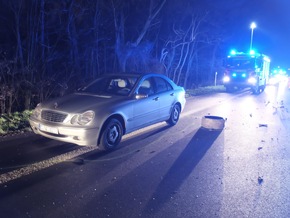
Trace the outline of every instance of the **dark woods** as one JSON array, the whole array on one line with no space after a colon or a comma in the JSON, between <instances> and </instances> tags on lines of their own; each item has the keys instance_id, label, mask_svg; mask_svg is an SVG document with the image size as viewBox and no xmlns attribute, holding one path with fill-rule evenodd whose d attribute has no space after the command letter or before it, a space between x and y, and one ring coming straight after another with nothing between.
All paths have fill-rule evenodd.
<instances>
[{"instance_id":1,"label":"dark woods","mask_svg":"<svg viewBox=\"0 0 290 218\"><path fill-rule=\"evenodd\" d=\"M222 29L214 12L209 10L197 9L199 1L151 0L57 0L0 0L0 114L29 109L45 99L65 94L74 90L78 87L104 73L119 72L155 72L167 75L178 84L188 88L193 88L202 84L213 84L215 72L221 67L221 62Z\"/></svg>"}]
</instances>

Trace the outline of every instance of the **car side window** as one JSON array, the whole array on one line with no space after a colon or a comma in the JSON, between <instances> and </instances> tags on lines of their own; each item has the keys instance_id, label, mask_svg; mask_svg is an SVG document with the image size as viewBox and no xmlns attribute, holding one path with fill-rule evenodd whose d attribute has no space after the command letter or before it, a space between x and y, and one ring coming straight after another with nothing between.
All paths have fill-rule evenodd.
<instances>
[{"instance_id":1,"label":"car side window","mask_svg":"<svg viewBox=\"0 0 290 218\"><path fill-rule=\"evenodd\" d=\"M158 93L169 91L169 90L173 90L173 88L167 81L162 78L158 77L155 77L156 91Z\"/></svg>"},{"instance_id":2,"label":"car side window","mask_svg":"<svg viewBox=\"0 0 290 218\"><path fill-rule=\"evenodd\" d=\"M138 90L138 94L144 94L149 96L153 94L154 93L153 88L152 81L149 77L149 79L145 79L141 84Z\"/></svg>"}]
</instances>

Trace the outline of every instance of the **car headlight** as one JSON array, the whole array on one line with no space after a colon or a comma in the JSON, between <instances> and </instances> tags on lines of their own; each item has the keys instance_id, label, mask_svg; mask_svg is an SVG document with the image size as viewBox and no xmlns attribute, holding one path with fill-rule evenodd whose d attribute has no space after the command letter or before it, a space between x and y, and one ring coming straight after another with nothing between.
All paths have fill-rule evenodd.
<instances>
[{"instance_id":1,"label":"car headlight","mask_svg":"<svg viewBox=\"0 0 290 218\"><path fill-rule=\"evenodd\" d=\"M75 125L73 124L85 125L92 121L94 117L95 113L92 111L87 111L81 114L75 115L74 115L71 120L71 124L72 124Z\"/></svg>"}]
</instances>

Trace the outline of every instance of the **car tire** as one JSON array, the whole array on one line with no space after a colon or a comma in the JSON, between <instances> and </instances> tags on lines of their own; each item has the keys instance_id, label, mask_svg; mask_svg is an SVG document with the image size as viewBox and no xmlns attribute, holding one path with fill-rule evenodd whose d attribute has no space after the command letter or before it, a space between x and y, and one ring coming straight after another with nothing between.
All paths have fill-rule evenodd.
<instances>
[{"instance_id":1,"label":"car tire","mask_svg":"<svg viewBox=\"0 0 290 218\"><path fill-rule=\"evenodd\" d=\"M105 150L107 151L115 149L116 147L120 142L122 138L123 134L123 127L119 120L115 119L110 119L105 126L102 132L100 142L99 147L101 150Z\"/></svg>"},{"instance_id":2,"label":"car tire","mask_svg":"<svg viewBox=\"0 0 290 218\"><path fill-rule=\"evenodd\" d=\"M175 104L172 109L170 116L170 118L166 121L169 125L173 126L178 122L180 115L181 109L179 105L177 104Z\"/></svg>"}]
</instances>

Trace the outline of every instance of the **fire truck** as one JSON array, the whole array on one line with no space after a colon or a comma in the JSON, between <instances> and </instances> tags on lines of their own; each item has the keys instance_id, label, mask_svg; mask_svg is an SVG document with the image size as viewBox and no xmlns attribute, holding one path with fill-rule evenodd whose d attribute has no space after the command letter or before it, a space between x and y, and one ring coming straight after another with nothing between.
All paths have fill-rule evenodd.
<instances>
[{"instance_id":1,"label":"fire truck","mask_svg":"<svg viewBox=\"0 0 290 218\"><path fill-rule=\"evenodd\" d=\"M264 91L269 79L270 60L268 56L251 51L250 53L245 53L241 52L231 51L230 55L227 58L225 62L225 68L223 80L223 83L227 91L230 92L234 91L236 89L249 88L254 92L252 93L258 94Z\"/></svg>"}]
</instances>

